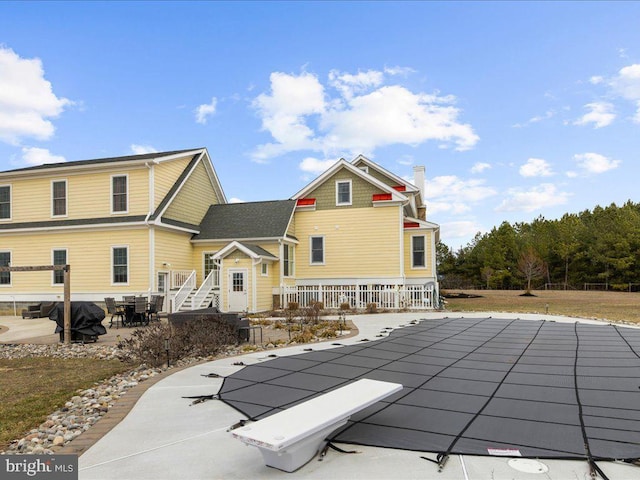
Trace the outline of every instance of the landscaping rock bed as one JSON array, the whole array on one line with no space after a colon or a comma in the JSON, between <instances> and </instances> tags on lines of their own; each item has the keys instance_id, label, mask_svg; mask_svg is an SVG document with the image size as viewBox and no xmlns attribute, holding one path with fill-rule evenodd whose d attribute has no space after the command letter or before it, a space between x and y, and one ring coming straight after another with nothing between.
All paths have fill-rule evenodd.
<instances>
[{"instance_id":1,"label":"landscaping rock bed","mask_svg":"<svg viewBox=\"0 0 640 480\"><path fill-rule=\"evenodd\" d=\"M80 391L66 402L64 406L48 416L46 421L37 428L31 430L24 438L13 440L5 451L0 451L0 454L53 454L58 449L72 441L99 421L127 391L148 379L166 371L166 367L150 368L145 365L140 365L125 373L114 376L88 389ZM0 359L16 359L30 357L75 358L96 358L104 360L118 359L125 361L130 359L130 353L119 345L83 344L58 344L45 345L33 344L0 344ZM272 349L301 342L289 341L289 332L276 323L262 322L264 345L249 343L227 347L215 357L191 357L176 361L171 368L182 367L223 357L234 356L252 351ZM349 336L355 330L350 321L349 330L342 331L343 336ZM308 341L317 342L327 339L315 336Z\"/></svg>"}]
</instances>

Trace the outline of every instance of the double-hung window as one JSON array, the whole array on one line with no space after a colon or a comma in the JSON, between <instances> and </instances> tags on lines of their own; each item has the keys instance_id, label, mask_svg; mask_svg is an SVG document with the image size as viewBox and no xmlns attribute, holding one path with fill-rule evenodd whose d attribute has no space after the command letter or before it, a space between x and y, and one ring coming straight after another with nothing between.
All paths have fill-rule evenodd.
<instances>
[{"instance_id":1,"label":"double-hung window","mask_svg":"<svg viewBox=\"0 0 640 480\"><path fill-rule=\"evenodd\" d=\"M115 247L112 247L112 284L128 284L129 264L128 247L124 246L119 246Z\"/></svg>"},{"instance_id":2,"label":"double-hung window","mask_svg":"<svg viewBox=\"0 0 640 480\"><path fill-rule=\"evenodd\" d=\"M4 185L0 187L0 220L11 220L11 185Z\"/></svg>"},{"instance_id":3,"label":"double-hung window","mask_svg":"<svg viewBox=\"0 0 640 480\"><path fill-rule=\"evenodd\" d=\"M11 251L0 251L0 267L6 267L10 266L11 260ZM8 272L0 272L0 286L11 286L11 272L7 271Z\"/></svg>"},{"instance_id":4,"label":"double-hung window","mask_svg":"<svg viewBox=\"0 0 640 480\"><path fill-rule=\"evenodd\" d=\"M112 213L127 213L128 209L128 179L127 175L119 175L115 176L112 176L112 184L111 188L112 200Z\"/></svg>"},{"instance_id":5,"label":"double-hung window","mask_svg":"<svg viewBox=\"0 0 640 480\"><path fill-rule=\"evenodd\" d=\"M412 268L426 268L425 236L412 236Z\"/></svg>"},{"instance_id":6,"label":"double-hung window","mask_svg":"<svg viewBox=\"0 0 640 480\"><path fill-rule=\"evenodd\" d=\"M352 205L352 185L351 180L336 181L336 206L347 205Z\"/></svg>"},{"instance_id":7,"label":"double-hung window","mask_svg":"<svg viewBox=\"0 0 640 480\"><path fill-rule=\"evenodd\" d=\"M324 264L325 260L324 243L324 236L315 236L310 238L310 263L313 265L320 265Z\"/></svg>"},{"instance_id":8,"label":"double-hung window","mask_svg":"<svg viewBox=\"0 0 640 480\"><path fill-rule=\"evenodd\" d=\"M58 180L52 182L52 216L67 216L67 184L66 180Z\"/></svg>"},{"instance_id":9,"label":"double-hung window","mask_svg":"<svg viewBox=\"0 0 640 480\"><path fill-rule=\"evenodd\" d=\"M54 249L52 255L53 265L67 265L67 249ZM53 270L53 285L64 285L64 270Z\"/></svg>"}]
</instances>

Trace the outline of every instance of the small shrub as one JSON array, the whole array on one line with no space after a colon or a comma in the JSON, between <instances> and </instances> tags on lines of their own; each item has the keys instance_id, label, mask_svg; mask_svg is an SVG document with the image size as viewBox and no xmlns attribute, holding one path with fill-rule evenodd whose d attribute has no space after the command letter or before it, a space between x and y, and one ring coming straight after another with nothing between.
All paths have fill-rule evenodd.
<instances>
[{"instance_id":1,"label":"small shrub","mask_svg":"<svg viewBox=\"0 0 640 480\"><path fill-rule=\"evenodd\" d=\"M304 309L302 313L303 319L305 323L310 323L317 324L321 313L324 308L324 303L317 301L311 301L308 306Z\"/></svg>"},{"instance_id":2,"label":"small shrub","mask_svg":"<svg viewBox=\"0 0 640 480\"><path fill-rule=\"evenodd\" d=\"M225 322L204 318L198 318L175 327L161 323L153 323L143 328L135 329L130 338L122 341L119 345L121 349L127 352L132 359L151 366L160 366L167 362L167 353L165 347L165 340L169 338L169 350L170 362L189 357L204 357L216 355L223 347L237 343L237 338L232 327Z\"/></svg>"},{"instance_id":3,"label":"small shrub","mask_svg":"<svg viewBox=\"0 0 640 480\"><path fill-rule=\"evenodd\" d=\"M337 333L335 328L333 327L329 327L324 329L318 335L322 338L332 338L337 337Z\"/></svg>"},{"instance_id":4,"label":"small shrub","mask_svg":"<svg viewBox=\"0 0 640 480\"><path fill-rule=\"evenodd\" d=\"M377 313L378 309L377 308L377 304L375 303L368 303L366 306L366 313L371 314Z\"/></svg>"},{"instance_id":5,"label":"small shrub","mask_svg":"<svg viewBox=\"0 0 640 480\"><path fill-rule=\"evenodd\" d=\"M349 303L347 302L343 302L345 303L341 303L339 308L340 308L341 311L350 311L351 309L351 307Z\"/></svg>"},{"instance_id":6,"label":"small shrub","mask_svg":"<svg viewBox=\"0 0 640 480\"><path fill-rule=\"evenodd\" d=\"M314 340L314 335L308 330L303 330L303 331L294 336L293 336L292 340L293 342L302 343L308 343Z\"/></svg>"}]
</instances>

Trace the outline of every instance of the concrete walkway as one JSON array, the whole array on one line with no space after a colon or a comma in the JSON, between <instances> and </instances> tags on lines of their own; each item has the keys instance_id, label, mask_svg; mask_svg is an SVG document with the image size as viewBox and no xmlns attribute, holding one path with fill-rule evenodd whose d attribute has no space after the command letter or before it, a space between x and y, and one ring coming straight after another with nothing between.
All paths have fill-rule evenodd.
<instances>
[{"instance_id":1,"label":"concrete walkway","mask_svg":"<svg viewBox=\"0 0 640 480\"><path fill-rule=\"evenodd\" d=\"M213 400L190 406L191 400L182 397L217 393L223 379L202 376L212 372L225 377L243 367L232 365L239 361L249 364L268 360L269 351L213 361L182 370L150 386L126 417L79 458L79 479L185 479L189 480L206 479L306 478L313 479L386 479L435 478L443 480L530 479L560 480L590 478L586 461L576 461L514 459L490 457L455 456L450 459L442 473L437 473L437 465L420 458L420 452L364 447L356 447L360 454L348 455L330 451L322 462L315 459L291 475L265 466L257 449L245 445L231 437L226 428L242 419L242 415L222 402ZM427 318L441 318L443 313L415 313L367 315L350 317L359 329L359 335L340 342L344 344L356 343L365 338L372 340L386 327L397 328L414 319ZM599 466L611 480L640 480L640 468L612 462L600 462ZM292 347L275 351L280 356L299 354L311 346L314 350L333 348L332 342ZM500 314L464 314L448 313L452 317L500 317ZM562 317L544 316L547 320L576 321ZM541 315L518 315L523 319L540 319ZM504 314L504 318L513 318L515 314Z\"/></svg>"}]
</instances>

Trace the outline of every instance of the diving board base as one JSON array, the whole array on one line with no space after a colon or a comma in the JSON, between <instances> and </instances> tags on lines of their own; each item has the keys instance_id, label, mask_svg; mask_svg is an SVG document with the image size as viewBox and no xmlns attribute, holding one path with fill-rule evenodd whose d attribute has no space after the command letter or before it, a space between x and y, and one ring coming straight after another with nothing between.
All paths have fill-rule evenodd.
<instances>
[{"instance_id":1,"label":"diving board base","mask_svg":"<svg viewBox=\"0 0 640 480\"><path fill-rule=\"evenodd\" d=\"M323 449L326 444L326 438L329 434L347 423L347 419L344 420L329 427L289 447L282 451L274 451L267 448L258 447L262 455L266 465L290 473L296 471L310 461L317 453Z\"/></svg>"}]
</instances>

